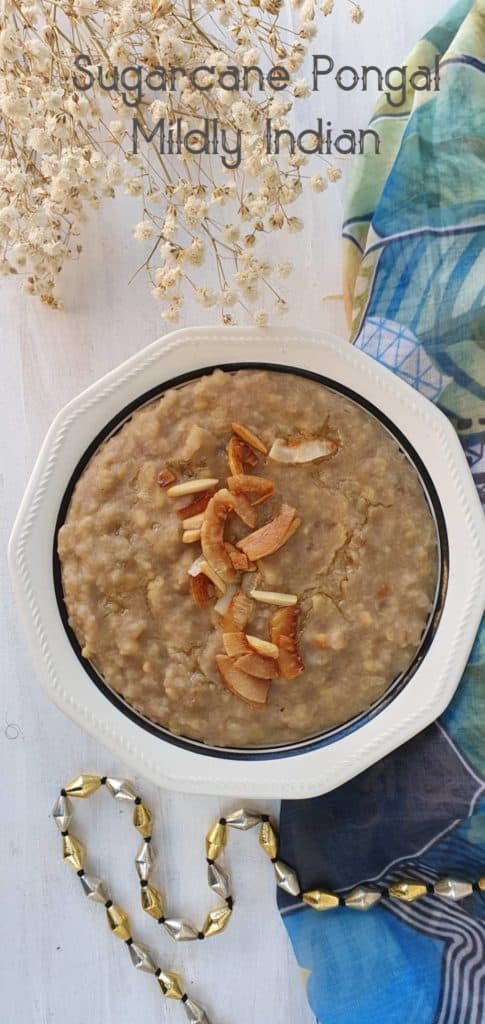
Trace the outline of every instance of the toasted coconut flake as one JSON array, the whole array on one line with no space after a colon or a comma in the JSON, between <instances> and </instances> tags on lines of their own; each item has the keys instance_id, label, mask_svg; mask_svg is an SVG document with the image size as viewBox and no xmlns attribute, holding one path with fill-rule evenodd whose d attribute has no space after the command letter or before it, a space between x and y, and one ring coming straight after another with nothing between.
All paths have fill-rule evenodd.
<instances>
[{"instance_id":1,"label":"toasted coconut flake","mask_svg":"<svg viewBox=\"0 0 485 1024\"><path fill-rule=\"evenodd\" d=\"M252 649L257 653L270 658L278 658L278 653L279 653L277 645L258 637L247 634L246 633L245 638L251 649Z\"/></svg>"},{"instance_id":2,"label":"toasted coconut flake","mask_svg":"<svg viewBox=\"0 0 485 1024\"><path fill-rule=\"evenodd\" d=\"M250 647L243 632L225 632L222 638L226 654L232 657L238 657L247 653L250 652Z\"/></svg>"},{"instance_id":3,"label":"toasted coconut flake","mask_svg":"<svg viewBox=\"0 0 485 1024\"><path fill-rule=\"evenodd\" d=\"M185 544L190 544L199 541L201 536L201 531L196 529L194 530L188 530L183 533L182 538L182 542Z\"/></svg>"},{"instance_id":4,"label":"toasted coconut flake","mask_svg":"<svg viewBox=\"0 0 485 1024\"><path fill-rule=\"evenodd\" d=\"M258 505L265 501L274 493L275 487L274 482L270 479L254 475L239 473L228 478L228 486L230 491L237 495L242 494L247 496L253 505Z\"/></svg>"},{"instance_id":5,"label":"toasted coconut flake","mask_svg":"<svg viewBox=\"0 0 485 1024\"><path fill-rule=\"evenodd\" d=\"M284 635L290 636L296 633L299 615L299 609L295 607L283 607L273 614L270 627L271 633L271 639L279 648L279 636Z\"/></svg>"},{"instance_id":6,"label":"toasted coconut flake","mask_svg":"<svg viewBox=\"0 0 485 1024\"><path fill-rule=\"evenodd\" d=\"M242 425L236 422L232 422L231 425L233 432L244 441L252 448L264 454L268 454L268 449L261 439L251 431Z\"/></svg>"},{"instance_id":7,"label":"toasted coconut flake","mask_svg":"<svg viewBox=\"0 0 485 1024\"><path fill-rule=\"evenodd\" d=\"M243 494L233 494L234 504L234 513L248 526L254 529L257 519L257 514L248 498Z\"/></svg>"},{"instance_id":8,"label":"toasted coconut flake","mask_svg":"<svg viewBox=\"0 0 485 1024\"><path fill-rule=\"evenodd\" d=\"M242 590L238 589L232 598L227 610L223 616L220 624L224 632L245 631L253 613L253 601Z\"/></svg>"},{"instance_id":9,"label":"toasted coconut flake","mask_svg":"<svg viewBox=\"0 0 485 1024\"><path fill-rule=\"evenodd\" d=\"M299 653L297 634L299 615L299 610L296 606L292 608L281 608L272 616L270 627L271 640L279 647L279 655L278 662L280 674L287 680L294 679L304 671L304 666Z\"/></svg>"},{"instance_id":10,"label":"toasted coconut flake","mask_svg":"<svg viewBox=\"0 0 485 1024\"><path fill-rule=\"evenodd\" d=\"M205 491L216 486L218 482L217 478L203 478L199 479L191 479L168 488L167 495L174 498L201 492Z\"/></svg>"},{"instance_id":11,"label":"toasted coconut flake","mask_svg":"<svg viewBox=\"0 0 485 1024\"><path fill-rule=\"evenodd\" d=\"M224 686L236 696L251 706L262 708L266 705L270 687L270 683L251 676L236 666L234 658L221 654L216 656L216 661Z\"/></svg>"},{"instance_id":12,"label":"toasted coconut flake","mask_svg":"<svg viewBox=\"0 0 485 1024\"><path fill-rule=\"evenodd\" d=\"M203 513L193 515L183 520L182 525L184 530L196 529L200 529L203 521Z\"/></svg>"},{"instance_id":13,"label":"toasted coconut flake","mask_svg":"<svg viewBox=\"0 0 485 1024\"><path fill-rule=\"evenodd\" d=\"M224 543L224 530L227 517L235 508L236 498L226 489L220 489L211 499L205 512L201 532L201 541L202 551L206 560L225 583L232 582L237 575Z\"/></svg>"},{"instance_id":14,"label":"toasted coconut flake","mask_svg":"<svg viewBox=\"0 0 485 1024\"><path fill-rule=\"evenodd\" d=\"M304 670L304 666L298 650L297 640L296 637L291 637L282 635L279 640L280 648L278 663L280 672L284 679L290 680L299 676Z\"/></svg>"},{"instance_id":15,"label":"toasted coconut flake","mask_svg":"<svg viewBox=\"0 0 485 1024\"><path fill-rule=\"evenodd\" d=\"M253 533L239 541L236 546L246 554L250 560L254 562L261 558L266 557L278 550L287 540L289 529L295 517L295 509L283 502L279 512L274 519Z\"/></svg>"},{"instance_id":16,"label":"toasted coconut flake","mask_svg":"<svg viewBox=\"0 0 485 1024\"><path fill-rule=\"evenodd\" d=\"M204 607L212 601L215 593L215 587L211 580L204 574L198 574L197 576L189 578L189 586L192 597L196 605L201 608Z\"/></svg>"},{"instance_id":17,"label":"toasted coconut flake","mask_svg":"<svg viewBox=\"0 0 485 1024\"><path fill-rule=\"evenodd\" d=\"M307 439L299 437L286 439L278 438L274 441L269 453L269 457L277 462L285 464L302 464L317 461L334 455L338 449L338 445L330 439Z\"/></svg>"},{"instance_id":18,"label":"toasted coconut flake","mask_svg":"<svg viewBox=\"0 0 485 1024\"><path fill-rule=\"evenodd\" d=\"M253 466L257 464L257 457L250 447L239 437L233 434L229 441L226 449L229 463L230 472L234 475L244 473L244 468L245 464Z\"/></svg>"},{"instance_id":19,"label":"toasted coconut flake","mask_svg":"<svg viewBox=\"0 0 485 1024\"><path fill-rule=\"evenodd\" d=\"M229 584L224 594L219 597L214 607L216 612L220 615L224 615L228 608L237 589L236 584Z\"/></svg>"},{"instance_id":20,"label":"toasted coconut flake","mask_svg":"<svg viewBox=\"0 0 485 1024\"><path fill-rule=\"evenodd\" d=\"M175 482L176 476L173 471L168 468L163 468L160 472L158 476L158 485L163 488L167 487Z\"/></svg>"},{"instance_id":21,"label":"toasted coconut flake","mask_svg":"<svg viewBox=\"0 0 485 1024\"><path fill-rule=\"evenodd\" d=\"M224 594L226 589L226 585L224 581L206 560L201 561L199 571L208 577L215 585L220 592Z\"/></svg>"},{"instance_id":22,"label":"toasted coconut flake","mask_svg":"<svg viewBox=\"0 0 485 1024\"><path fill-rule=\"evenodd\" d=\"M284 607L297 605L298 599L297 595L268 591L252 590L249 595L255 600L262 603Z\"/></svg>"},{"instance_id":23,"label":"toasted coconut flake","mask_svg":"<svg viewBox=\"0 0 485 1024\"><path fill-rule=\"evenodd\" d=\"M216 488L211 488L206 491L202 492L194 501L176 510L176 514L183 520L204 512L209 502L216 492Z\"/></svg>"},{"instance_id":24,"label":"toasted coconut flake","mask_svg":"<svg viewBox=\"0 0 485 1024\"><path fill-rule=\"evenodd\" d=\"M237 549L234 545L226 541L225 545L232 563L236 571L249 572L256 571L257 567L252 563L249 560L245 554Z\"/></svg>"},{"instance_id":25,"label":"toasted coconut flake","mask_svg":"<svg viewBox=\"0 0 485 1024\"><path fill-rule=\"evenodd\" d=\"M279 673L278 661L272 658L265 657L256 653L250 652L239 657L235 665L250 675L262 679L274 679L278 677Z\"/></svg>"}]
</instances>

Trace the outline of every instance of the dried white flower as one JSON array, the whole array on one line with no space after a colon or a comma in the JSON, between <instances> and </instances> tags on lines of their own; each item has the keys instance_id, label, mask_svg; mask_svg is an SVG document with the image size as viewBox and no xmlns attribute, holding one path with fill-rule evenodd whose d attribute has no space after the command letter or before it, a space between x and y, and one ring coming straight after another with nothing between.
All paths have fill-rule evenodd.
<instances>
[{"instance_id":1,"label":"dried white flower","mask_svg":"<svg viewBox=\"0 0 485 1024\"><path fill-rule=\"evenodd\" d=\"M313 175L310 179L310 186L312 190L317 193L320 193L326 190L328 186L326 180L320 175Z\"/></svg>"}]
</instances>

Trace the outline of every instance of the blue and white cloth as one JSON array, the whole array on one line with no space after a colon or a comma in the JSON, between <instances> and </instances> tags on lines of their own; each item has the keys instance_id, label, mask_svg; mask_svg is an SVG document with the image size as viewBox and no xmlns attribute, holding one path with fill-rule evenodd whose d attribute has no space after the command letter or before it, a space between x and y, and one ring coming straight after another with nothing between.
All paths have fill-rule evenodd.
<instances>
[{"instance_id":1,"label":"blue and white cloth","mask_svg":"<svg viewBox=\"0 0 485 1024\"><path fill-rule=\"evenodd\" d=\"M410 89L399 113L381 100L372 120L383 140L382 155L364 159L353 174L344 229L346 296L352 320L351 341L435 402L450 417L458 432L481 495L485 495L485 2L459 1L417 46L406 62L411 71L420 64L432 65L440 53L440 91L414 95ZM473 880L485 874L485 629L482 625L458 692L440 720L369 770L332 793L313 800L283 803L280 825L282 859L296 867L303 889L324 885L339 892L371 879L384 885L404 875L432 882L443 875ZM366 914L343 911L321 914L279 893L280 909L306 982L309 1001L320 1024L485 1024L485 894L476 892L458 904L429 895L410 905L387 899Z\"/></svg>"}]
</instances>

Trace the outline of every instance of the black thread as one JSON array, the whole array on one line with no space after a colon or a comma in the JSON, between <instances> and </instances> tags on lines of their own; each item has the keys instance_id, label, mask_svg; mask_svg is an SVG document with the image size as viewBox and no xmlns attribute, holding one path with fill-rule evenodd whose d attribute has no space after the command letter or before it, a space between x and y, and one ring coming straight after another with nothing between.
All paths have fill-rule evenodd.
<instances>
[{"instance_id":1,"label":"black thread","mask_svg":"<svg viewBox=\"0 0 485 1024\"><path fill-rule=\"evenodd\" d=\"M60 794L62 797L66 797L67 795L65 788L63 788L60 790Z\"/></svg>"},{"instance_id":2,"label":"black thread","mask_svg":"<svg viewBox=\"0 0 485 1024\"><path fill-rule=\"evenodd\" d=\"M222 817L219 819L219 823L221 826L225 826L226 824L226 818L224 817Z\"/></svg>"},{"instance_id":3,"label":"black thread","mask_svg":"<svg viewBox=\"0 0 485 1024\"><path fill-rule=\"evenodd\" d=\"M197 937L200 940L206 939L204 938L206 937L204 933L205 932L199 931Z\"/></svg>"},{"instance_id":4,"label":"black thread","mask_svg":"<svg viewBox=\"0 0 485 1024\"><path fill-rule=\"evenodd\" d=\"M270 820L270 819L269 815L265 814L262 814L261 817L261 821L264 822L269 822Z\"/></svg>"},{"instance_id":5,"label":"black thread","mask_svg":"<svg viewBox=\"0 0 485 1024\"><path fill-rule=\"evenodd\" d=\"M110 909L113 905L113 901L110 899L108 899L104 904L106 909Z\"/></svg>"},{"instance_id":6,"label":"black thread","mask_svg":"<svg viewBox=\"0 0 485 1024\"><path fill-rule=\"evenodd\" d=\"M125 942L128 947L132 945L133 943L133 938L131 937L129 937Z\"/></svg>"},{"instance_id":7,"label":"black thread","mask_svg":"<svg viewBox=\"0 0 485 1024\"><path fill-rule=\"evenodd\" d=\"M140 884L142 888L146 887L148 884L148 880L142 879L140 879Z\"/></svg>"},{"instance_id":8,"label":"black thread","mask_svg":"<svg viewBox=\"0 0 485 1024\"><path fill-rule=\"evenodd\" d=\"M161 925L165 923L166 919L163 915L159 918L158 917L157 923Z\"/></svg>"},{"instance_id":9,"label":"black thread","mask_svg":"<svg viewBox=\"0 0 485 1024\"><path fill-rule=\"evenodd\" d=\"M100 781L101 785L105 785L107 781L107 776L104 776L100 778Z\"/></svg>"},{"instance_id":10,"label":"black thread","mask_svg":"<svg viewBox=\"0 0 485 1024\"><path fill-rule=\"evenodd\" d=\"M215 863L214 859L207 857L206 859L208 864L211 865L213 865Z\"/></svg>"},{"instance_id":11,"label":"black thread","mask_svg":"<svg viewBox=\"0 0 485 1024\"><path fill-rule=\"evenodd\" d=\"M226 903L230 910L231 909L232 911L234 901L232 896L228 896L226 899Z\"/></svg>"},{"instance_id":12,"label":"black thread","mask_svg":"<svg viewBox=\"0 0 485 1024\"><path fill-rule=\"evenodd\" d=\"M67 837L69 835L69 831L67 829L63 831L62 832L61 834L63 837Z\"/></svg>"},{"instance_id":13,"label":"black thread","mask_svg":"<svg viewBox=\"0 0 485 1024\"><path fill-rule=\"evenodd\" d=\"M137 796L134 801L135 805L140 805L142 802L141 797Z\"/></svg>"},{"instance_id":14,"label":"black thread","mask_svg":"<svg viewBox=\"0 0 485 1024\"><path fill-rule=\"evenodd\" d=\"M77 871L77 873L78 877L82 878L84 876L85 872L83 868L82 868Z\"/></svg>"},{"instance_id":15,"label":"black thread","mask_svg":"<svg viewBox=\"0 0 485 1024\"><path fill-rule=\"evenodd\" d=\"M184 993L181 998L181 1002L186 1003L188 999L188 995L185 993Z\"/></svg>"},{"instance_id":16,"label":"black thread","mask_svg":"<svg viewBox=\"0 0 485 1024\"><path fill-rule=\"evenodd\" d=\"M146 843L150 843L152 839L152 837L151 835L147 837L145 837L145 841Z\"/></svg>"}]
</instances>

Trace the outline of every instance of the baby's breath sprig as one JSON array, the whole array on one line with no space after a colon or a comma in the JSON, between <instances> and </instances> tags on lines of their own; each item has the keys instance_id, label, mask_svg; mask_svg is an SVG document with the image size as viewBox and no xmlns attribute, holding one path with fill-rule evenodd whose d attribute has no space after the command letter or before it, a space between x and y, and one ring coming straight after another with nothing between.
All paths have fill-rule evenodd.
<instances>
[{"instance_id":1,"label":"baby's breath sprig","mask_svg":"<svg viewBox=\"0 0 485 1024\"><path fill-rule=\"evenodd\" d=\"M290 210L308 183L314 192L321 192L342 173L337 167L324 163L324 176L303 174L304 154L272 154L265 151L264 128L267 117L279 128L285 127L295 98L308 94L308 83L299 78L283 92L252 86L244 92L225 91L217 83L217 76L230 66L238 68L282 66L292 77L301 67L318 15L316 0L296 0L291 18L280 0L139 0L5 0L0 27L0 272L20 275L24 290L54 309L62 306L56 286L64 262L81 254L81 228L92 210L120 190L140 203L132 234L147 250L142 264L148 273L153 296L161 302L163 319L174 324L178 319L188 290L204 308L219 306L223 323L233 323L239 309L263 326L268 320L267 306L282 314L287 307L274 282L281 275L263 255L261 242L272 232L296 232L304 225ZM149 134L159 119L199 128L206 117L215 119L222 130L241 133L241 164L233 170L223 169L218 159L187 154L162 155L153 140L134 154L131 127L134 116ZM175 91L158 92L156 100L143 95L129 108L119 90L81 89L74 84L74 61L82 54L90 54L92 73L101 65L107 82L117 67L183 67ZM194 89L189 72L202 65L215 68L215 75L207 74L208 91ZM362 9L351 0L340 0L347 3L352 21L362 21ZM209 262L216 268L217 289L206 286ZM326 16L333 10L333 0L326 0L320 9Z\"/></svg>"}]
</instances>

